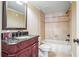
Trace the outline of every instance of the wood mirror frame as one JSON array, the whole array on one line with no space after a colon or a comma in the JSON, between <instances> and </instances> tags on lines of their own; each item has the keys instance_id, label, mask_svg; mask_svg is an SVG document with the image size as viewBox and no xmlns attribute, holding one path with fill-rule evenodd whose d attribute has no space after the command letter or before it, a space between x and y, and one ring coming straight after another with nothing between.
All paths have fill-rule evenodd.
<instances>
[{"instance_id":1,"label":"wood mirror frame","mask_svg":"<svg viewBox=\"0 0 79 59\"><path fill-rule=\"evenodd\" d=\"M26 19L25 28L7 28L7 16L6 11L7 13L6 8L6 1L3 1L2 4L2 30L26 30L27 28L27 17ZM27 9L26 11L26 17L27 15Z\"/></svg>"}]
</instances>

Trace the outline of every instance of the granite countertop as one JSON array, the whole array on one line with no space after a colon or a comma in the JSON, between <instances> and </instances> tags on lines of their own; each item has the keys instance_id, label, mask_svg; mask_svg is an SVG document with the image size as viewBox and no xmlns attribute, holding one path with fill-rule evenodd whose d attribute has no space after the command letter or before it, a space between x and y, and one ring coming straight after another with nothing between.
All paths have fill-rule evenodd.
<instances>
[{"instance_id":1,"label":"granite countertop","mask_svg":"<svg viewBox=\"0 0 79 59\"><path fill-rule=\"evenodd\" d=\"M32 38L37 37L37 35L29 35L27 36L15 37L13 39L3 40L1 41L7 43L9 45L17 44L18 43L26 40L30 40Z\"/></svg>"}]
</instances>

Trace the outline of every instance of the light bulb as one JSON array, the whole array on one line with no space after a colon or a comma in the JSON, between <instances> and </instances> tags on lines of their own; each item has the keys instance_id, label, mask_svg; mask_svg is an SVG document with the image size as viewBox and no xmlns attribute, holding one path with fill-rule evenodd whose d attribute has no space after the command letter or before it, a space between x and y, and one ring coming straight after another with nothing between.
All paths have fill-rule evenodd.
<instances>
[{"instance_id":1,"label":"light bulb","mask_svg":"<svg viewBox=\"0 0 79 59\"><path fill-rule=\"evenodd\" d=\"M17 4L21 5L24 4L20 1L16 1Z\"/></svg>"}]
</instances>

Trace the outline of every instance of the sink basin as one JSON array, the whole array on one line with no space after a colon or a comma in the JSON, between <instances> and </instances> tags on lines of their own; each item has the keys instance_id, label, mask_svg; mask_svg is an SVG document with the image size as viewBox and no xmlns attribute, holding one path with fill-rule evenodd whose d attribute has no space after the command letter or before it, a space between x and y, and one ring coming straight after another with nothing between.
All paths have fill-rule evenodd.
<instances>
[{"instance_id":1,"label":"sink basin","mask_svg":"<svg viewBox=\"0 0 79 59\"><path fill-rule=\"evenodd\" d=\"M20 40L11 39L7 39L9 40L1 40L4 42L8 44L15 44Z\"/></svg>"},{"instance_id":2,"label":"sink basin","mask_svg":"<svg viewBox=\"0 0 79 59\"><path fill-rule=\"evenodd\" d=\"M23 36L19 37L15 37L15 39L30 39L32 37L30 36Z\"/></svg>"}]
</instances>

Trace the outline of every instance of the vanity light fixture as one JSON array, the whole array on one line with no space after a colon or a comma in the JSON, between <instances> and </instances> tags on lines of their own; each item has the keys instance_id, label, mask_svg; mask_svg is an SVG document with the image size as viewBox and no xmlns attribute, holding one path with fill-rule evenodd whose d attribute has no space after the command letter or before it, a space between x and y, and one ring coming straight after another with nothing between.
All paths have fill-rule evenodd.
<instances>
[{"instance_id":1,"label":"vanity light fixture","mask_svg":"<svg viewBox=\"0 0 79 59\"><path fill-rule=\"evenodd\" d=\"M21 1L16 1L17 4L22 5L23 5L23 2L25 4L29 1L23 1L25 0Z\"/></svg>"},{"instance_id":2,"label":"vanity light fixture","mask_svg":"<svg viewBox=\"0 0 79 59\"><path fill-rule=\"evenodd\" d=\"M20 1L16 1L17 4L22 5L24 4Z\"/></svg>"},{"instance_id":3,"label":"vanity light fixture","mask_svg":"<svg viewBox=\"0 0 79 59\"><path fill-rule=\"evenodd\" d=\"M28 1L26 0L21 1L26 4Z\"/></svg>"}]
</instances>

